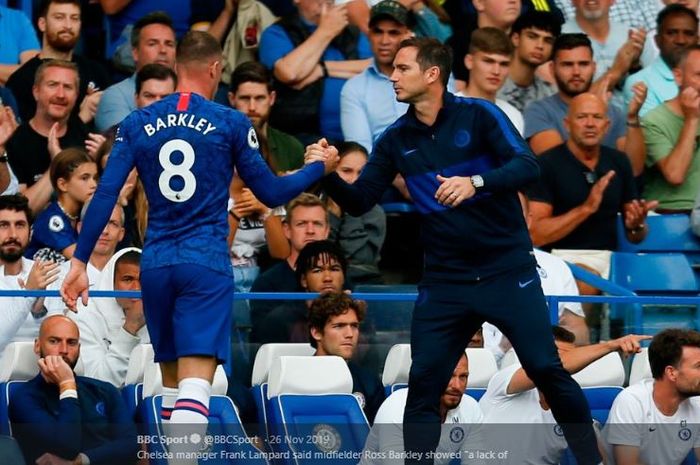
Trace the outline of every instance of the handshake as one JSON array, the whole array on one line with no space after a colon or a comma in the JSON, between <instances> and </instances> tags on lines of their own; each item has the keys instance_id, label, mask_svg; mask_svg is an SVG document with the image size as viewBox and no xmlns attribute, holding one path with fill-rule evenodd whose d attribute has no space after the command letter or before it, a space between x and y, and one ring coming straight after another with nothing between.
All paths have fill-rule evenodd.
<instances>
[{"instance_id":1,"label":"handshake","mask_svg":"<svg viewBox=\"0 0 700 465\"><path fill-rule=\"evenodd\" d=\"M320 161L324 163L324 174L328 174L336 170L339 160L338 151L336 147L328 144L328 142L325 138L321 138L319 141L306 147L304 155L304 165Z\"/></svg>"}]
</instances>

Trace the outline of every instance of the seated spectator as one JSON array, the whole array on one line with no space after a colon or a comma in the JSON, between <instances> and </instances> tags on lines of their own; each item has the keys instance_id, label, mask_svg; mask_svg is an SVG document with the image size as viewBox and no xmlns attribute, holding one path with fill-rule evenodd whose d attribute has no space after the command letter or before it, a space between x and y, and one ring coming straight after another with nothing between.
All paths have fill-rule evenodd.
<instances>
[{"instance_id":1,"label":"seated spectator","mask_svg":"<svg viewBox=\"0 0 700 465\"><path fill-rule=\"evenodd\" d=\"M3 39L3 46L0 55L0 84L4 85L12 73L16 71L20 66L28 61L36 55L39 51L40 46L34 29L29 18L21 11L3 6L0 6L0 35Z\"/></svg>"},{"instance_id":2,"label":"seated spectator","mask_svg":"<svg viewBox=\"0 0 700 465\"><path fill-rule=\"evenodd\" d=\"M522 136L524 129L524 123L522 115L516 108L506 101L496 98L497 92L503 85L507 76L513 53L513 47L511 41L505 33L497 28L487 27L476 29L472 34L468 53L465 57L465 64L470 73L467 85L463 91L456 94L461 96L485 99L495 104L507 115L509 120Z\"/></svg>"},{"instance_id":3,"label":"seated spectator","mask_svg":"<svg viewBox=\"0 0 700 465\"><path fill-rule=\"evenodd\" d=\"M24 289L31 290L44 289L58 279L59 275L58 263L35 261L24 258L24 253L29 242L32 215L26 198L21 195L1 195L0 200L0 287L4 290L17 290ZM3 310L0 314L0 354L8 343L23 340L32 340L37 336L40 323L47 314L43 298L27 297L2 297L0 300Z\"/></svg>"},{"instance_id":4,"label":"seated spectator","mask_svg":"<svg viewBox=\"0 0 700 465\"><path fill-rule=\"evenodd\" d=\"M82 358L85 376L108 382L117 387L121 387L124 383L131 352L138 344L151 343L147 330L141 299L108 297L89 300L87 308L81 309L72 317L77 323L81 333ZM94 288L99 291L139 291L140 264L141 250L134 248L127 248L119 251L109 260Z\"/></svg>"},{"instance_id":5,"label":"seated spectator","mask_svg":"<svg viewBox=\"0 0 700 465\"><path fill-rule=\"evenodd\" d=\"M50 60L41 64L37 70L34 79L33 95L37 103L36 112L31 119L22 123L13 134L4 147L0 147L6 149L9 162L19 182L19 191L27 197L33 212L37 213L43 210L49 203L52 193L50 177L48 172L51 161L63 148L84 147L88 134L88 130L82 121L71 112L77 101L79 80L77 66L71 62L56 60Z\"/></svg>"},{"instance_id":6,"label":"seated spectator","mask_svg":"<svg viewBox=\"0 0 700 465\"><path fill-rule=\"evenodd\" d=\"M659 55L650 65L631 75L626 79L623 93L625 107L629 105L634 96L633 85L638 82L643 82L648 90L647 97L639 112L640 117L664 102L677 96L678 88L672 70L677 64L683 50L690 46L698 43L698 17L694 11L680 4L672 4L663 9L658 15L657 21L658 27L654 40L659 50Z\"/></svg>"},{"instance_id":7,"label":"seated spectator","mask_svg":"<svg viewBox=\"0 0 700 465\"><path fill-rule=\"evenodd\" d=\"M452 28L450 25L450 17L438 2L434 2L430 0L400 0L399 2L414 15L415 23L412 28L413 32L416 37L433 37L444 43L448 39L452 36ZM375 2L373 6L377 5Z\"/></svg>"},{"instance_id":8,"label":"seated spectator","mask_svg":"<svg viewBox=\"0 0 700 465\"><path fill-rule=\"evenodd\" d=\"M136 71L129 77L107 88L102 96L95 118L95 125L98 130L103 132L113 126L117 125L131 112L137 108L134 98L136 85L136 72L148 64L157 63L173 69L175 63L176 45L175 33L172 21L168 15L162 12L153 12L144 16L137 21L131 31L130 44Z\"/></svg>"},{"instance_id":9,"label":"seated spectator","mask_svg":"<svg viewBox=\"0 0 700 465\"><path fill-rule=\"evenodd\" d=\"M316 142L319 134L332 140L343 140L340 124L340 92L345 81L363 71L370 63L371 53L367 39L356 27L348 25L346 4L331 5L313 0L304 0L295 4L297 12L284 17L263 32L260 47L260 60L267 68L272 70L277 82L277 105L272 108L271 119L272 126L296 136L304 143Z\"/></svg>"},{"instance_id":10,"label":"seated spectator","mask_svg":"<svg viewBox=\"0 0 700 465\"><path fill-rule=\"evenodd\" d=\"M514 53L508 76L496 96L506 101L522 112L530 102L542 99L555 93L557 88L536 74L539 67L550 60L555 39L560 35L561 25L552 13L540 11L530 11L519 16L511 29L510 37L514 47Z\"/></svg>"},{"instance_id":11,"label":"seated spectator","mask_svg":"<svg viewBox=\"0 0 700 465\"><path fill-rule=\"evenodd\" d=\"M700 334L695 330L665 329L654 336L648 350L648 356L653 379L645 379L628 387L617 396L613 404L603 434L609 446L610 457L618 464L635 463L681 465L692 449L696 461L700 456L700 405L697 401L700 394L700 374L697 368L700 364Z\"/></svg>"},{"instance_id":12,"label":"seated spectator","mask_svg":"<svg viewBox=\"0 0 700 465\"><path fill-rule=\"evenodd\" d=\"M596 65L590 40L583 34L562 34L555 42L552 57L552 71L558 86L558 93L532 103L525 110L525 136L534 152L538 155L560 144L570 137L563 122L572 99L576 96L591 91ZM644 92L631 101L627 116L629 130L626 130L624 115L616 106L607 105L606 115L610 123L604 134L603 145L623 151L627 154L633 165L635 175L641 174L645 153L642 134L638 121L638 112L644 100Z\"/></svg>"},{"instance_id":13,"label":"seated spectator","mask_svg":"<svg viewBox=\"0 0 700 465\"><path fill-rule=\"evenodd\" d=\"M158 63L151 63L143 67L136 72L135 89L135 100L137 109L143 108L175 92L177 85L177 76L172 68L166 66Z\"/></svg>"},{"instance_id":14,"label":"seated spectator","mask_svg":"<svg viewBox=\"0 0 700 465\"><path fill-rule=\"evenodd\" d=\"M369 40L373 56L370 66L359 74L349 79L344 85L341 92L341 122L343 135L345 140L357 142L371 152L374 140L390 125L406 112L408 104L397 101L390 77L393 71L393 61L401 41L410 37L412 21L410 11L394 0L385 0L378 3L371 9L369 24Z\"/></svg>"},{"instance_id":15,"label":"seated spectator","mask_svg":"<svg viewBox=\"0 0 700 465\"><path fill-rule=\"evenodd\" d=\"M376 205L366 213L360 216L352 216L342 210L329 196L327 200L330 224L330 240L335 241L339 244L348 260L348 277L353 284L368 283L381 284L383 280L379 268L380 254L386 235L386 215L380 205ZM338 152L340 159L336 171L344 181L351 184L356 181L368 160L368 152L360 145L353 142L346 142L338 145Z\"/></svg>"},{"instance_id":16,"label":"seated spectator","mask_svg":"<svg viewBox=\"0 0 700 465\"><path fill-rule=\"evenodd\" d=\"M12 92L19 105L20 110L19 117L26 122L35 115L37 108L32 86L37 69L48 60L61 60L74 63L78 73L78 93L75 105L70 110L86 124L93 120L103 90L110 82L109 75L101 64L73 52L80 38L81 26L81 2L77 0L43 0L37 23L42 36L42 48L38 54L25 63L10 76L6 85Z\"/></svg>"},{"instance_id":17,"label":"seated spectator","mask_svg":"<svg viewBox=\"0 0 700 465\"><path fill-rule=\"evenodd\" d=\"M700 189L700 159L697 155L699 149L697 139L700 132L698 125L700 118L700 84L696 78L700 70L700 46L693 45L685 49L674 72L674 77L680 91L676 97L658 106L645 115L642 121L647 151L644 197L658 200L659 204L658 213L690 213L696 196Z\"/></svg>"},{"instance_id":18,"label":"seated spectator","mask_svg":"<svg viewBox=\"0 0 700 465\"><path fill-rule=\"evenodd\" d=\"M644 28L648 31L653 31L655 27L655 21L656 15L659 10L659 0L615 0L609 10L608 15L610 21L627 25L631 27ZM573 2L569 0L553 0L561 11L567 21L573 20L576 16L576 9ZM669 0L661 0L668 4ZM676 0L670 0L675 2Z\"/></svg>"},{"instance_id":19,"label":"seated spectator","mask_svg":"<svg viewBox=\"0 0 700 465\"><path fill-rule=\"evenodd\" d=\"M335 293L342 292L346 281L347 269L347 262L341 249L333 242L326 240L318 240L309 243L300 251L296 263L295 275L296 279L296 287L286 292ZM266 343L297 342L305 342L309 340L308 329L308 309L311 301L294 300L290 301L278 300L267 313L262 315L258 314L253 321L253 332L256 336L255 342Z\"/></svg>"},{"instance_id":20,"label":"seated spectator","mask_svg":"<svg viewBox=\"0 0 700 465\"><path fill-rule=\"evenodd\" d=\"M34 223L32 237L25 253L26 257L53 261L61 263L72 257L77 241L77 222L83 205L92 195L96 188L98 179L96 163L82 150L77 148L70 148L60 152L52 161L50 168L50 174L52 187L57 193L57 199L50 203L48 207L38 215Z\"/></svg>"},{"instance_id":21,"label":"seated spectator","mask_svg":"<svg viewBox=\"0 0 700 465\"><path fill-rule=\"evenodd\" d=\"M556 464L560 462L567 445L560 428L552 428L556 421L543 394L535 385L520 364L516 363L502 369L490 379L486 392L478 403L484 413L485 435L488 450L507 451L506 460L498 463L508 464L537 463ZM562 364L569 373L576 373L609 353L619 351L624 356L630 356L641 351L639 342L651 336L629 335L618 339L580 347L574 346L574 334L555 325L552 330ZM666 463L664 462L644 462L648 463ZM518 441L513 441L513 437L517 437Z\"/></svg>"},{"instance_id":22,"label":"seated spectator","mask_svg":"<svg viewBox=\"0 0 700 465\"><path fill-rule=\"evenodd\" d=\"M353 393L358 399L370 424L374 423L374 418L385 397L384 388L378 376L352 361L357 352L360 333L360 325L364 319L366 312L366 304L362 301L354 300L345 293L327 293L312 301L308 311L308 318L310 333L309 342L316 350L314 355L319 356L333 355L341 357L346 360L353 379Z\"/></svg>"},{"instance_id":23,"label":"seated spectator","mask_svg":"<svg viewBox=\"0 0 700 465\"><path fill-rule=\"evenodd\" d=\"M62 315L52 315L43 322L34 349L38 357L39 374L16 389L9 411L14 436L19 443L28 464L52 464L79 463L124 465L136 463L138 447L136 439L136 426L130 418L119 391L108 383L74 374L74 369L80 354L79 329L73 321Z\"/></svg>"},{"instance_id":24,"label":"seated spectator","mask_svg":"<svg viewBox=\"0 0 700 465\"><path fill-rule=\"evenodd\" d=\"M315 241L327 239L330 231L327 208L323 201L313 194L303 193L289 203L286 207L286 214L283 224L283 229L290 246L290 254L285 260L271 267L256 278L251 287L251 292L295 292L300 287L295 273L296 263L300 252L306 244ZM253 329L250 336L251 342L257 342L256 328L261 328L261 321L278 305L280 301L250 300L251 318Z\"/></svg>"},{"instance_id":25,"label":"seated spectator","mask_svg":"<svg viewBox=\"0 0 700 465\"><path fill-rule=\"evenodd\" d=\"M609 125L609 121L605 114L605 104L598 96L588 93L584 93L572 98L564 123L569 133L569 140L537 157L541 172L540 181L533 186L529 193L532 220L530 232L534 245L551 251L562 258L585 268L607 279L609 274L611 251L617 248L616 233L618 213L623 214L627 239L634 243L641 242L647 235L646 217L648 212L657 206L657 202L638 200L634 179L629 160L625 154L602 144L603 137ZM587 295L600 293L595 288L579 283L579 293ZM598 325L589 320L589 327Z\"/></svg>"},{"instance_id":26,"label":"seated spectator","mask_svg":"<svg viewBox=\"0 0 700 465\"><path fill-rule=\"evenodd\" d=\"M462 463L468 463L469 454L476 454L476 451L484 450L482 442L483 438L479 429L483 419L481 409L475 400L464 393L468 385L469 365L467 355L463 354L456 365L448 384L440 399L440 413L442 425L440 439L436 451L435 464ZM390 395L380 407L366 442L359 465L376 465L397 463L396 457L401 457L405 452L403 437L403 421L408 389L399 389Z\"/></svg>"}]
</instances>

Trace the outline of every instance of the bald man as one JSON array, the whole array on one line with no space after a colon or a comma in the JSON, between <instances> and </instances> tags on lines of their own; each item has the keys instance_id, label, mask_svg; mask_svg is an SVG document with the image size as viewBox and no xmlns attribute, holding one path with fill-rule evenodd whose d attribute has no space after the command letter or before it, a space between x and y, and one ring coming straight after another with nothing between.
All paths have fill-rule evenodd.
<instances>
[{"instance_id":1,"label":"bald man","mask_svg":"<svg viewBox=\"0 0 700 465\"><path fill-rule=\"evenodd\" d=\"M33 349L38 357L39 373L36 377L19 387L13 397L10 406L10 417L13 427L13 434L18 441L28 464L77 465L88 463L92 465L123 464L134 464L137 457L136 427L129 415L118 390L109 383L75 375L74 370L80 353L79 330L74 321L62 315L51 315L43 321Z\"/></svg>"}]
</instances>

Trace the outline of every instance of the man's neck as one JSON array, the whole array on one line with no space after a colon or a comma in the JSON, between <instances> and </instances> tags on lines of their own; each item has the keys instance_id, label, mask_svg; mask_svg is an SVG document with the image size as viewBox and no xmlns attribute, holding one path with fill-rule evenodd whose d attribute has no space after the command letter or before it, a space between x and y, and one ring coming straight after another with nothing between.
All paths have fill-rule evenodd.
<instances>
[{"instance_id":1,"label":"man's neck","mask_svg":"<svg viewBox=\"0 0 700 465\"><path fill-rule=\"evenodd\" d=\"M493 19L482 14L477 14L477 24L479 28L490 27L492 27L503 30L502 26L496 22L492 20ZM505 31L503 32L507 32L509 31Z\"/></svg>"},{"instance_id":2,"label":"man's neck","mask_svg":"<svg viewBox=\"0 0 700 465\"><path fill-rule=\"evenodd\" d=\"M528 87L535 81L535 72L536 68L524 61L516 55L511 64L509 75L510 79L517 85L521 87Z\"/></svg>"},{"instance_id":3,"label":"man's neck","mask_svg":"<svg viewBox=\"0 0 700 465\"><path fill-rule=\"evenodd\" d=\"M558 95L562 101L567 105L567 111L570 104L570 103L574 96L571 96L565 93L560 90L559 92L558 90Z\"/></svg>"},{"instance_id":4,"label":"man's neck","mask_svg":"<svg viewBox=\"0 0 700 465\"><path fill-rule=\"evenodd\" d=\"M288 266L293 270L297 269L296 268L296 262L299 255L299 251L295 251L292 247L290 254L290 256L286 259Z\"/></svg>"},{"instance_id":5,"label":"man's neck","mask_svg":"<svg viewBox=\"0 0 700 465\"><path fill-rule=\"evenodd\" d=\"M50 130L54 123L59 123L57 130L58 137L61 137L65 135L67 131L67 127L68 117L62 120L57 121L45 115L41 114L38 111L29 121L31 128L44 137L48 137Z\"/></svg>"},{"instance_id":6,"label":"man's neck","mask_svg":"<svg viewBox=\"0 0 700 465\"><path fill-rule=\"evenodd\" d=\"M668 107L671 111L673 113L683 118L684 118L684 116L680 103L680 96L677 96L676 97L666 102L665 102ZM680 95L680 89L679 91L679 95Z\"/></svg>"},{"instance_id":7,"label":"man's neck","mask_svg":"<svg viewBox=\"0 0 700 465\"><path fill-rule=\"evenodd\" d=\"M477 88L473 83L470 83L463 92L466 96L484 99L495 103L496 97L496 93L487 92L482 89Z\"/></svg>"},{"instance_id":8,"label":"man's neck","mask_svg":"<svg viewBox=\"0 0 700 465\"><path fill-rule=\"evenodd\" d=\"M98 254L94 253L89 256L89 263L99 271L103 271L107 263L112 255Z\"/></svg>"},{"instance_id":9,"label":"man's neck","mask_svg":"<svg viewBox=\"0 0 700 465\"><path fill-rule=\"evenodd\" d=\"M600 43L605 43L608 37L610 30L610 23L607 14L598 19L592 20L585 19L577 10L576 15L576 21L581 30L585 33L592 39Z\"/></svg>"},{"instance_id":10,"label":"man's neck","mask_svg":"<svg viewBox=\"0 0 700 465\"><path fill-rule=\"evenodd\" d=\"M663 380L655 380L653 386L652 397L657 408L664 416L672 416L676 413L681 402L686 401L686 397L681 395L673 385Z\"/></svg>"},{"instance_id":11,"label":"man's neck","mask_svg":"<svg viewBox=\"0 0 700 465\"><path fill-rule=\"evenodd\" d=\"M393 64L389 63L390 64L380 64L375 58L375 64L380 73L387 76L387 77L391 76L391 75L393 71Z\"/></svg>"},{"instance_id":12,"label":"man's neck","mask_svg":"<svg viewBox=\"0 0 700 465\"><path fill-rule=\"evenodd\" d=\"M14 262L9 262L5 261L1 263L4 265L4 276L16 276L22 273L23 261L21 257L16 261Z\"/></svg>"},{"instance_id":13,"label":"man's neck","mask_svg":"<svg viewBox=\"0 0 700 465\"><path fill-rule=\"evenodd\" d=\"M40 53L39 54L39 59L56 59L68 61L72 61L73 50L66 52L57 50L53 48L48 44L44 44Z\"/></svg>"},{"instance_id":14,"label":"man's neck","mask_svg":"<svg viewBox=\"0 0 700 465\"><path fill-rule=\"evenodd\" d=\"M574 156L576 158L590 169L593 169L597 165L600 155L600 144L593 147L581 147L575 144L572 138L569 138L566 143L567 147Z\"/></svg>"},{"instance_id":15,"label":"man's neck","mask_svg":"<svg viewBox=\"0 0 700 465\"><path fill-rule=\"evenodd\" d=\"M178 76L179 81L175 92L185 92L198 94L207 99L207 100L211 100L213 96L210 89L204 84L195 79L192 79L187 76Z\"/></svg>"},{"instance_id":16,"label":"man's neck","mask_svg":"<svg viewBox=\"0 0 700 465\"><path fill-rule=\"evenodd\" d=\"M413 104L416 117L418 120L428 126L432 126L435 122L438 114L443 105L443 97L445 90L441 87L434 89L429 89L423 98Z\"/></svg>"}]
</instances>

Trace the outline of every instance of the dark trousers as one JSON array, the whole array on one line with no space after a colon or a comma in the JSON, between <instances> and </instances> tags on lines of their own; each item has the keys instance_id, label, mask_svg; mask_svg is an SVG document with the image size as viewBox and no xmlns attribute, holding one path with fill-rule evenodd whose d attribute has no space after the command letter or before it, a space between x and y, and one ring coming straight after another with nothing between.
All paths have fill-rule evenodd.
<instances>
[{"instance_id":1,"label":"dark trousers","mask_svg":"<svg viewBox=\"0 0 700 465\"><path fill-rule=\"evenodd\" d=\"M433 459L426 459L426 452L436 450L440 437L440 398L448 383L455 366L473 334L486 321L496 325L510 340L525 371L543 393L575 456L579 465L589 465L601 463L588 404L579 386L563 368L554 344L547 308L536 269L529 266L512 270L503 274L479 281L455 283L436 282L426 278L420 286L412 321L411 336L412 363L409 378L409 389L404 418L404 442L406 451L411 452L404 463L433 464ZM418 460L410 457L424 457Z\"/></svg>"}]
</instances>

